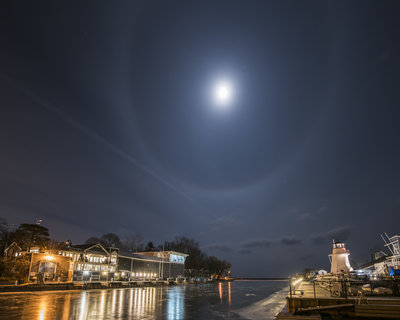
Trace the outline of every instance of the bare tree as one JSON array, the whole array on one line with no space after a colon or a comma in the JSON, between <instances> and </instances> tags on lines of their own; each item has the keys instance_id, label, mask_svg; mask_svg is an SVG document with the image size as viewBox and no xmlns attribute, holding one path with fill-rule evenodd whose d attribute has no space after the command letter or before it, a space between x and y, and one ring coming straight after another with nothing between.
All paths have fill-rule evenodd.
<instances>
[{"instance_id":1,"label":"bare tree","mask_svg":"<svg viewBox=\"0 0 400 320\"><path fill-rule=\"evenodd\" d=\"M139 234L133 234L127 237L128 238L123 239L122 243L125 249L126 249L130 252L139 252L144 250L144 248L143 237Z\"/></svg>"},{"instance_id":2,"label":"bare tree","mask_svg":"<svg viewBox=\"0 0 400 320\"><path fill-rule=\"evenodd\" d=\"M101 242L100 239L101 238L95 237L92 237L88 238L85 242L85 244L96 244Z\"/></svg>"},{"instance_id":3,"label":"bare tree","mask_svg":"<svg viewBox=\"0 0 400 320\"><path fill-rule=\"evenodd\" d=\"M103 234L101 238L100 237L100 242L103 246L108 247L122 248L123 246L119 237L119 236L113 233L106 233L108 234Z\"/></svg>"}]
</instances>

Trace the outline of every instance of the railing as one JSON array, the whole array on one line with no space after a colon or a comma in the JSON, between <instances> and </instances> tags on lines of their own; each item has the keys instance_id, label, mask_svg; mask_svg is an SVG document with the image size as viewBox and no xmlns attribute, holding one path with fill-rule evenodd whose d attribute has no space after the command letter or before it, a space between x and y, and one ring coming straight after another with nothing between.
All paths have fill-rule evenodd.
<instances>
[{"instance_id":1,"label":"railing","mask_svg":"<svg viewBox=\"0 0 400 320\"><path fill-rule=\"evenodd\" d=\"M400 279L382 279L378 280L362 279L340 278L338 279L325 279L311 280L313 287L313 292L314 298L318 298L318 290L316 288L321 288L325 289L324 295L319 294L322 297L329 293L329 296L333 298L345 298L367 296L393 296L400 297Z\"/></svg>"}]
</instances>

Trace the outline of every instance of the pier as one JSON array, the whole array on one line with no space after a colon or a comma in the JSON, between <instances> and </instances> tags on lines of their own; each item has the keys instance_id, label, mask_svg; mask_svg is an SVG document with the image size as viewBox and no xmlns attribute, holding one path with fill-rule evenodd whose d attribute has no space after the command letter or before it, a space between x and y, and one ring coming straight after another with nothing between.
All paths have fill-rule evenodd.
<instances>
[{"instance_id":1,"label":"pier","mask_svg":"<svg viewBox=\"0 0 400 320\"><path fill-rule=\"evenodd\" d=\"M301 319L324 319L343 317L353 319L400 319L400 297L389 295L385 296L367 295L362 291L355 292L350 290L350 285L346 289L346 296L342 296L332 289L336 289L333 283L310 281L301 281L292 287L286 299L286 306L284 310L275 315L278 320Z\"/></svg>"}]
</instances>

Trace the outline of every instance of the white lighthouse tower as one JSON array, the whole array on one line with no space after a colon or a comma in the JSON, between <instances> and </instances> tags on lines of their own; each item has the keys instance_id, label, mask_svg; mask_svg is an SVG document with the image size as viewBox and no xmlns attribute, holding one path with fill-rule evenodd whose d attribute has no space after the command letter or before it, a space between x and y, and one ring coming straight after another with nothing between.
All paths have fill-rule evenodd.
<instances>
[{"instance_id":1,"label":"white lighthouse tower","mask_svg":"<svg viewBox=\"0 0 400 320\"><path fill-rule=\"evenodd\" d=\"M352 267L350 266L349 257L350 253L345 247L345 243L341 242L337 242L333 241L333 249L332 254L329 255L330 260L331 264L331 273L335 274L348 272L353 271Z\"/></svg>"}]
</instances>

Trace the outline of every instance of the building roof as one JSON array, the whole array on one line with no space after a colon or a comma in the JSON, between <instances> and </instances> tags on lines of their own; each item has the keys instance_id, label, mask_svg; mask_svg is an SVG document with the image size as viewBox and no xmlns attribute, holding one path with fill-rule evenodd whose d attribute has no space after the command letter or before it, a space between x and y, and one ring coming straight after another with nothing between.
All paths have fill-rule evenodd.
<instances>
[{"instance_id":1,"label":"building roof","mask_svg":"<svg viewBox=\"0 0 400 320\"><path fill-rule=\"evenodd\" d=\"M120 250L119 252L119 256L121 257L125 257L143 260L147 260L159 262L166 261L166 260L155 256L142 254L143 253L132 253L124 250Z\"/></svg>"},{"instance_id":2,"label":"building roof","mask_svg":"<svg viewBox=\"0 0 400 320\"><path fill-rule=\"evenodd\" d=\"M4 253L7 253L10 248L15 247L16 247L20 250L22 250L22 248L17 244L18 243L14 241L14 242L11 243L4 251Z\"/></svg>"},{"instance_id":3,"label":"building roof","mask_svg":"<svg viewBox=\"0 0 400 320\"><path fill-rule=\"evenodd\" d=\"M388 256L384 256L380 258L372 261L370 261L360 266L358 269L367 269L373 267L376 263L380 263L383 262L387 260Z\"/></svg>"},{"instance_id":4,"label":"building roof","mask_svg":"<svg viewBox=\"0 0 400 320\"><path fill-rule=\"evenodd\" d=\"M186 257L190 255L183 253L175 251L147 251L145 252L138 252L136 253L148 256L152 256L167 255L174 254Z\"/></svg>"},{"instance_id":5,"label":"building roof","mask_svg":"<svg viewBox=\"0 0 400 320\"><path fill-rule=\"evenodd\" d=\"M96 251L100 253L104 253L109 254L111 253L105 249L101 244L97 243L95 244L88 244L74 245L69 247L68 249L71 250L84 251L82 252L91 251Z\"/></svg>"}]
</instances>

